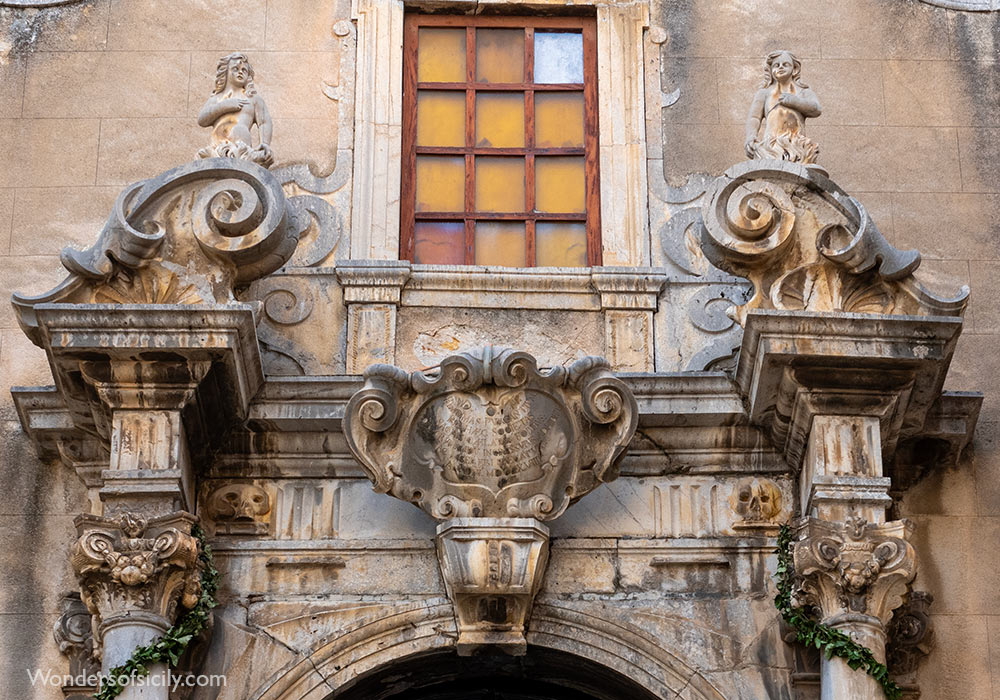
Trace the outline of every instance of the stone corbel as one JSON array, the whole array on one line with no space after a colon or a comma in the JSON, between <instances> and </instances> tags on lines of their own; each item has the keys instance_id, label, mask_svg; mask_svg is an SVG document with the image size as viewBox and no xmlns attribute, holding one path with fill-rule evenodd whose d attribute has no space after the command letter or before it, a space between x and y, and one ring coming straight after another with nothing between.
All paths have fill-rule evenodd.
<instances>
[{"instance_id":1,"label":"stone corbel","mask_svg":"<svg viewBox=\"0 0 1000 700\"><path fill-rule=\"evenodd\" d=\"M76 518L78 538L72 549L71 564L80 584L82 600L91 614L95 644L101 651L102 671L106 672L127 660L135 649L162 635L173 623L180 609L195 607L200 595L199 544L190 532L196 519L190 514L179 512L147 520L133 513L124 513L116 518L83 515ZM166 669L153 669L153 673L162 673Z\"/></svg>"},{"instance_id":2,"label":"stone corbel","mask_svg":"<svg viewBox=\"0 0 1000 700\"><path fill-rule=\"evenodd\" d=\"M667 279L667 275L644 268L624 268L602 267L593 269L591 279L593 286L600 295L605 321L605 343L607 355L612 366L616 371L652 372L655 368L653 328L653 315L657 308L659 295Z\"/></svg>"},{"instance_id":3,"label":"stone corbel","mask_svg":"<svg viewBox=\"0 0 1000 700\"><path fill-rule=\"evenodd\" d=\"M351 374L360 374L371 365L379 363L391 364L395 358L395 345L397 312L403 288L410 276L410 264L405 261L366 261L355 260L338 265L336 272L338 280L343 289L345 303L348 307L348 330L346 360L346 373Z\"/></svg>"},{"instance_id":4,"label":"stone corbel","mask_svg":"<svg viewBox=\"0 0 1000 700\"><path fill-rule=\"evenodd\" d=\"M66 700L84 700L93 696L97 689L96 685L87 684L91 679L95 680L101 667L94 638L91 612L87 609L78 593L72 593L62 597L62 613L54 625L53 635L60 652L69 659L69 677L75 680L83 680L85 684L75 684L63 685L62 689Z\"/></svg>"}]
</instances>

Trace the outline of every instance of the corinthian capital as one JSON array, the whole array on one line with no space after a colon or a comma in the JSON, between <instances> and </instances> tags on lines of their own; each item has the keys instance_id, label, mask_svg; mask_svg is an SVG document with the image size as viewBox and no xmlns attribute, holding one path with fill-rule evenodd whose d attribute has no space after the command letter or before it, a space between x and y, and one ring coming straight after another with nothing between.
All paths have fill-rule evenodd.
<instances>
[{"instance_id":1,"label":"corinthian capital","mask_svg":"<svg viewBox=\"0 0 1000 700\"><path fill-rule=\"evenodd\" d=\"M893 611L902 605L909 585L916 573L916 552L909 542L912 526L908 521L896 521L878 525L871 524L862 518L852 517L845 522L829 522L811 518L802 522L799 528L799 540L793 545L794 565L798 577L800 602L817 608L826 623L844 614L861 614L876 618L884 625L891 619Z\"/></svg>"},{"instance_id":2,"label":"corinthian capital","mask_svg":"<svg viewBox=\"0 0 1000 700\"><path fill-rule=\"evenodd\" d=\"M82 515L75 520L79 536L72 549L71 563L81 587L81 598L94 618L94 628L98 640L102 639L104 630L123 618L143 620L152 625L166 629L173 621L179 604L187 608L193 607L200 597L200 570L198 560L198 540L190 534L196 518L188 513L180 512L147 520L127 512L116 518Z\"/></svg>"}]
</instances>

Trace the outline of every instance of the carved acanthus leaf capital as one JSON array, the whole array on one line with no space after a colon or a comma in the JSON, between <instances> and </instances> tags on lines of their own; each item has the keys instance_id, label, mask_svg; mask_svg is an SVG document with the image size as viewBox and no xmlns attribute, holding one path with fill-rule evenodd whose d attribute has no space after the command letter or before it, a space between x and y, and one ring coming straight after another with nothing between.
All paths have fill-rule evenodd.
<instances>
[{"instance_id":1,"label":"carved acanthus leaf capital","mask_svg":"<svg viewBox=\"0 0 1000 700\"><path fill-rule=\"evenodd\" d=\"M439 520L454 517L530 517L550 521L599 484L617 477L617 464L636 429L638 409L629 389L611 373L607 362L600 358L583 358L567 368L538 369L535 358L527 353L487 348L480 353L449 356L436 369L409 374L389 365L376 365L365 371L366 386L352 397L345 411L344 430L349 445L378 490L414 503Z\"/></svg>"},{"instance_id":2,"label":"carved acanthus leaf capital","mask_svg":"<svg viewBox=\"0 0 1000 700\"><path fill-rule=\"evenodd\" d=\"M95 619L95 629L100 636L104 625L123 616L144 616L166 627L173 621L178 604L188 609L197 604L200 594L199 544L196 538L190 534L195 518L182 512L147 520L131 513L125 513L115 519L89 515L79 516L76 521L79 536L72 549L71 564L81 586L81 598Z\"/></svg>"},{"instance_id":3,"label":"carved acanthus leaf capital","mask_svg":"<svg viewBox=\"0 0 1000 700\"><path fill-rule=\"evenodd\" d=\"M861 518L851 517L846 522L834 523L811 518L801 523L793 550L794 564L799 585L798 602L818 609L825 622L846 614L858 613L879 619L884 626L891 618L894 610L902 605L916 572L916 553L909 541L912 527L907 521L896 521L878 525L871 524Z\"/></svg>"}]
</instances>

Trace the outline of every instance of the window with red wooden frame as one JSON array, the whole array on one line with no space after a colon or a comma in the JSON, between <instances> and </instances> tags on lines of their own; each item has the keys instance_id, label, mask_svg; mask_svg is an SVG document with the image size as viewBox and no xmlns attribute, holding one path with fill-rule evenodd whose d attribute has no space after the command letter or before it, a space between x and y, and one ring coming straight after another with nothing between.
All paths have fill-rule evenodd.
<instances>
[{"instance_id":1,"label":"window with red wooden frame","mask_svg":"<svg viewBox=\"0 0 1000 700\"><path fill-rule=\"evenodd\" d=\"M596 26L593 18L448 16L407 14L404 29L404 94L400 256L416 263L518 266L592 266L601 264L596 73Z\"/></svg>"}]
</instances>

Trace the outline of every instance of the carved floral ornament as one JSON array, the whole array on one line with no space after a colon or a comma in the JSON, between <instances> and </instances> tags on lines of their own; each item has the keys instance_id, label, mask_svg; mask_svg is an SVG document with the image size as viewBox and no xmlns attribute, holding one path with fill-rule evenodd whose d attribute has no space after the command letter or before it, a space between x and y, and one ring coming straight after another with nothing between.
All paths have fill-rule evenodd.
<instances>
[{"instance_id":1,"label":"carved floral ornament","mask_svg":"<svg viewBox=\"0 0 1000 700\"><path fill-rule=\"evenodd\" d=\"M891 618L893 611L902 605L908 593L908 587L917 572L915 550L909 542L912 526L907 521L897 521L879 525L871 524L859 517L852 517L842 524L813 519L806 520L800 527L800 538L794 545L793 555L800 588L797 594L799 605L805 604L817 608L825 621L850 613L859 613L878 619L885 625Z\"/></svg>"},{"instance_id":2,"label":"carved floral ornament","mask_svg":"<svg viewBox=\"0 0 1000 700\"><path fill-rule=\"evenodd\" d=\"M347 441L377 490L414 503L438 520L455 517L532 518L551 520L600 483L617 477L617 464L635 430L638 410L634 398L602 358L586 357L568 366L539 371L535 358L527 353L487 348L478 353L448 356L436 369L408 374L392 366L374 365L365 372L365 385L348 403L344 422Z\"/></svg>"},{"instance_id":3,"label":"carved floral ornament","mask_svg":"<svg viewBox=\"0 0 1000 700\"><path fill-rule=\"evenodd\" d=\"M702 211L702 249L710 261L722 270L750 280L755 290L748 303L730 308L729 315L743 325L750 309L827 312L839 311L880 314L961 316L969 298L966 286L951 298L938 296L913 275L921 261L917 250L899 251L882 236L862 204L814 168L784 161L755 159L733 166L708 189Z\"/></svg>"},{"instance_id":4,"label":"carved floral ornament","mask_svg":"<svg viewBox=\"0 0 1000 700\"><path fill-rule=\"evenodd\" d=\"M200 570L198 564L198 541L189 532L194 520L193 516L178 513L147 520L131 513L125 513L116 519L85 515L77 518L78 538L71 551L71 565L81 585L81 598L94 618L95 638L101 639L101 624L120 616L151 615L167 627L179 604L189 609L197 603L200 595Z\"/></svg>"}]
</instances>

